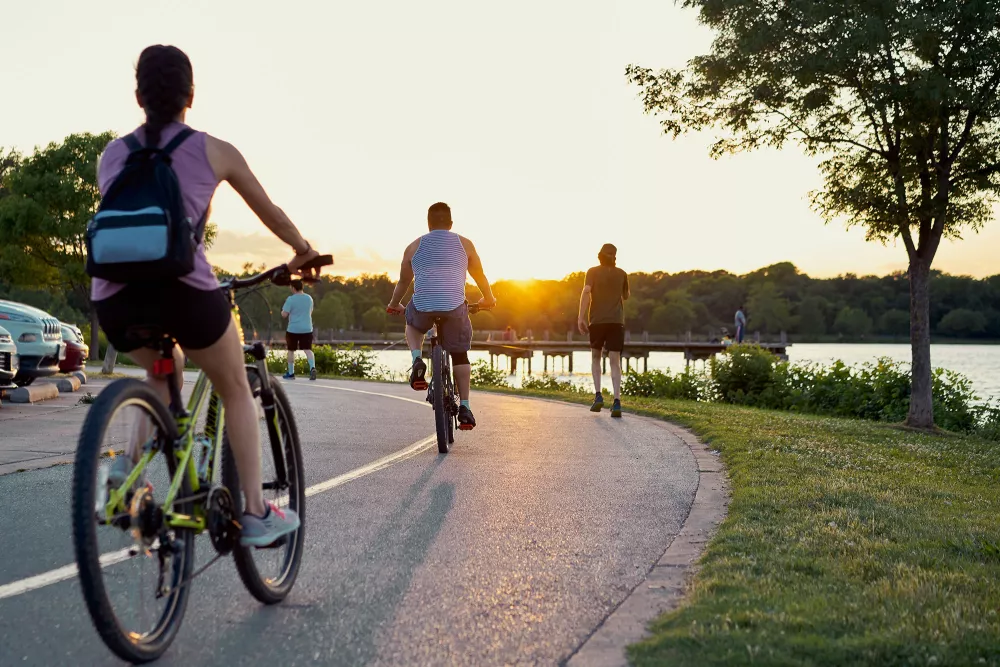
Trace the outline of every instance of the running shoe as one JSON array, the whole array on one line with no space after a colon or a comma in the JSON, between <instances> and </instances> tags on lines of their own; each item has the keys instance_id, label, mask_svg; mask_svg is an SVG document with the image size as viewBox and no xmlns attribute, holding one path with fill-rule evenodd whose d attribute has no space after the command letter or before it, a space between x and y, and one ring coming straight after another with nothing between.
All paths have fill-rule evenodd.
<instances>
[{"instance_id":1,"label":"running shoe","mask_svg":"<svg viewBox=\"0 0 1000 667\"><path fill-rule=\"evenodd\" d=\"M476 426L476 420L470 408L464 405L460 405L458 414L459 428L461 430L473 430Z\"/></svg>"},{"instance_id":2,"label":"running shoe","mask_svg":"<svg viewBox=\"0 0 1000 667\"><path fill-rule=\"evenodd\" d=\"M314 367L310 369L310 378L309 376L310 381L315 381L317 378L317 372L315 367Z\"/></svg>"},{"instance_id":3,"label":"running shoe","mask_svg":"<svg viewBox=\"0 0 1000 667\"><path fill-rule=\"evenodd\" d=\"M595 400L590 409L591 412L600 412L604 405L603 398L602 394L598 393L597 392Z\"/></svg>"},{"instance_id":4,"label":"running shoe","mask_svg":"<svg viewBox=\"0 0 1000 667\"><path fill-rule=\"evenodd\" d=\"M411 370L409 381L411 388L417 391L421 391L428 388L428 384L425 378L427 368L425 363L422 358L417 358L413 363Z\"/></svg>"},{"instance_id":5,"label":"running shoe","mask_svg":"<svg viewBox=\"0 0 1000 667\"><path fill-rule=\"evenodd\" d=\"M611 417L616 418L622 418L622 412L620 399L614 399L611 411Z\"/></svg>"},{"instance_id":6,"label":"running shoe","mask_svg":"<svg viewBox=\"0 0 1000 667\"><path fill-rule=\"evenodd\" d=\"M294 374L295 373L290 373L286 372L282 377L283 379L290 380L295 380L296 378Z\"/></svg>"},{"instance_id":7,"label":"running shoe","mask_svg":"<svg viewBox=\"0 0 1000 667\"><path fill-rule=\"evenodd\" d=\"M266 547L298 529L302 525L296 512L290 509L282 510L272 503L267 503L267 509L265 514L262 518L245 512L242 518L242 528L240 542L242 546Z\"/></svg>"}]
</instances>

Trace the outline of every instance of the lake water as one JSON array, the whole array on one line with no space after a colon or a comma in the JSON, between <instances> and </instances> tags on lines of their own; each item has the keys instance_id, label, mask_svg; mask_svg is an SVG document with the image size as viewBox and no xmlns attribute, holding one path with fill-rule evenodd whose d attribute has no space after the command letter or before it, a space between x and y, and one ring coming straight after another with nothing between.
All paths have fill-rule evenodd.
<instances>
[{"instance_id":1,"label":"lake water","mask_svg":"<svg viewBox=\"0 0 1000 667\"><path fill-rule=\"evenodd\" d=\"M945 368L961 373L969 378L980 398L1000 397L1000 345L931 345L932 366ZM838 359L852 365L887 357L894 360L908 362L910 358L910 347L904 344L795 344L788 348L789 361L829 363ZM559 379L592 389L589 351L574 352L574 372L572 376L565 371L564 361L550 359L549 371ZM401 379L410 365L410 353L404 349L392 349L378 352L379 363ZM651 353L648 368L680 372L686 365L681 353ZM526 368L525 360L520 360L517 376L510 376L510 383L517 386ZM540 374L542 370L542 356L537 352L532 361L533 373ZM470 360L490 360L486 352L470 352ZM610 377L606 375L601 383L610 388Z\"/></svg>"}]
</instances>

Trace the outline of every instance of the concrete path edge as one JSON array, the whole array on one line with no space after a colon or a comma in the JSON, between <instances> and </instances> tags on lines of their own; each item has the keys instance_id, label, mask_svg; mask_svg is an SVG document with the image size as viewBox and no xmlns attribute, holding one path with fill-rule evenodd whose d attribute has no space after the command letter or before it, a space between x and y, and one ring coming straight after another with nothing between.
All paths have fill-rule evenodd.
<instances>
[{"instance_id":1,"label":"concrete path edge","mask_svg":"<svg viewBox=\"0 0 1000 667\"><path fill-rule=\"evenodd\" d=\"M699 478L697 490L688 516L681 529L643 581L615 608L566 662L568 667L627 666L626 647L647 637L649 624L663 613L678 608L683 601L705 545L711 538L726 515L729 499L729 483L724 467L718 457L690 431L669 422L627 414L628 418L645 418L681 439L688 446L698 466Z\"/></svg>"}]
</instances>

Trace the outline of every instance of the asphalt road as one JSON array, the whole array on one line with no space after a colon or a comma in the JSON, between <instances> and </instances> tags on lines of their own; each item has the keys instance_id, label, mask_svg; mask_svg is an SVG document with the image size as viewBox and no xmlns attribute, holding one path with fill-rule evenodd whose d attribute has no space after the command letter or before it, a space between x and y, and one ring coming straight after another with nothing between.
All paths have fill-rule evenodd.
<instances>
[{"instance_id":1,"label":"asphalt road","mask_svg":"<svg viewBox=\"0 0 1000 667\"><path fill-rule=\"evenodd\" d=\"M452 453L438 456L434 445L389 466L307 498L306 549L297 585L284 604L266 608L248 596L229 559L217 564L196 581L180 636L158 665L557 664L567 659L642 579L680 529L699 483L697 467L686 445L654 422L628 415L622 421L575 406L477 392L472 403L480 425L474 432L459 432ZM10 593L14 584L72 563L69 505L71 465L0 476L0 665L119 665L94 632L75 577L23 593ZM357 469L427 438L433 433L432 413L408 387L373 383L299 381L285 385L294 405L303 445L308 485L313 485ZM197 548L199 564L212 555L204 537Z\"/></svg>"}]
</instances>

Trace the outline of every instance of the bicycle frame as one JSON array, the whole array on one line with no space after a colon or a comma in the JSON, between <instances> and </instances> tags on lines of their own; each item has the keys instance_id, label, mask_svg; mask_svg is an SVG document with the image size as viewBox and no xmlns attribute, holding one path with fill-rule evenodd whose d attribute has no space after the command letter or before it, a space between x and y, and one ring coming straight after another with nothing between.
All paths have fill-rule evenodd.
<instances>
[{"instance_id":1,"label":"bicycle frame","mask_svg":"<svg viewBox=\"0 0 1000 667\"><path fill-rule=\"evenodd\" d=\"M221 398L211 387L210 382L204 372L200 372L186 406L183 401L173 366L172 350L174 342L164 338L160 350L164 363L155 370L165 377L171 397L169 408L177 426L178 436L172 447L178 465L162 505L165 525L170 528L187 528L199 533L206 529L206 516L203 505L204 493L202 481L198 475L195 457L195 438L194 427L207 401L208 408L204 434L211 444L210 459L207 466L206 479L211 480L220 460L223 439L224 409ZM278 479L271 487L287 488L288 484L283 452L284 446L278 426L278 417L266 364L266 349L261 342L246 346L237 308L230 288L229 293L233 320L237 327L244 353L252 356L255 363L247 366L256 368L261 381L261 396ZM146 467L161 450L155 444L144 452L121 487L110 492L105 512L109 520L118 510L123 510L127 491L137 482ZM173 511L185 474L192 491L195 502L193 516Z\"/></svg>"}]
</instances>

